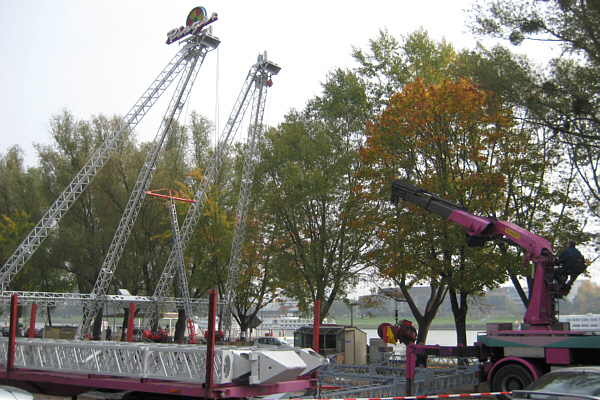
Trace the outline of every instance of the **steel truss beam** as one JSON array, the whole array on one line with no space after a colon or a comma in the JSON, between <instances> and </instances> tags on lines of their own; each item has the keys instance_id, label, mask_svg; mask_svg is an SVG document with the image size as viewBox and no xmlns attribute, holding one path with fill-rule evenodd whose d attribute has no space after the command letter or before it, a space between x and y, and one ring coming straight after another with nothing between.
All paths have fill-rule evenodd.
<instances>
[{"instance_id":1,"label":"steel truss beam","mask_svg":"<svg viewBox=\"0 0 600 400\"><path fill-rule=\"evenodd\" d=\"M213 36L206 44L204 40L209 34L204 33L190 39L184 47L185 52L183 58L184 69L186 73L182 75L177 88L171 100L151 148L148 153L119 224L118 228L104 261L92 292L92 300L86 305L82 322L77 331L76 337L82 339L91 332L93 321L100 310L103 306L102 301L107 292L124 249L153 177L162 146L166 138L170 134L173 121L177 120L189 95L207 53L216 47Z\"/></svg>"},{"instance_id":2,"label":"steel truss beam","mask_svg":"<svg viewBox=\"0 0 600 400\"><path fill-rule=\"evenodd\" d=\"M184 68L187 63L186 58L189 53L189 45L185 46L168 64L146 91L121 121L114 132L107 137L65 189L11 256L0 270L0 293L8 289L10 282L19 271L23 267L49 234L56 229L61 219L83 192L109 159L122 144L127 134L133 130L169 86L175 78Z\"/></svg>"},{"instance_id":3,"label":"steel truss beam","mask_svg":"<svg viewBox=\"0 0 600 400\"><path fill-rule=\"evenodd\" d=\"M29 305L35 303L42 306L83 306L93 299L91 294L68 293L40 292L6 291L0 296L0 303L5 304L10 304L12 294L17 294L19 305ZM144 309L151 307L154 301L151 297L141 296L105 295L103 301L104 305L117 308L121 307L126 308L131 303L135 303L137 307ZM206 310L208 306L208 299L189 298L189 302L192 308L196 310ZM178 298L168 297L164 299L165 305L174 310L181 306L185 300L184 298ZM222 306L225 303L218 303Z\"/></svg>"},{"instance_id":4,"label":"steel truss beam","mask_svg":"<svg viewBox=\"0 0 600 400\"><path fill-rule=\"evenodd\" d=\"M17 338L14 355L14 367L24 370L54 371L61 374L86 375L103 375L106 380L112 377L131 377L143 380L150 379L200 383L206 381L207 355L207 347L198 345L160 344L145 342L114 342ZM293 380L299 376L309 374L324 363L324 359L306 349L282 349L218 347L214 349L213 380L214 384L229 384L235 381L246 384L255 385ZM0 365L6 365L7 359L9 338L0 338Z\"/></svg>"},{"instance_id":5,"label":"steel truss beam","mask_svg":"<svg viewBox=\"0 0 600 400\"><path fill-rule=\"evenodd\" d=\"M173 248L154 293L153 297L156 302L156 306L149 309L144 313L144 326L155 326L160 309L164 306L163 301L168 290L172 285L176 270L179 251L184 255L208 199L208 194L220 167L224 153L235 136L251 101L258 81L262 82L262 74L275 65L268 61L265 57L259 56L258 62L251 67L223 131L218 141L216 150L207 167L195 193L194 202L189 209L182 224L179 237L180 250Z\"/></svg>"},{"instance_id":6,"label":"steel truss beam","mask_svg":"<svg viewBox=\"0 0 600 400\"><path fill-rule=\"evenodd\" d=\"M271 84L271 77L279 72L279 66L268 61L265 54L259 57L259 62L263 63L264 67L256 77L254 84L256 93L252 109L251 122L247 144L240 186L240 190L236 214L232 244L228 269L228 278L226 283L225 296L226 304L222 329L231 338L232 310L234 306L242 258L242 247L245 236L248 209L250 200L251 191L254 179L254 171L259 158L257 150L263 135L263 120L267 94L267 89Z\"/></svg>"}]
</instances>

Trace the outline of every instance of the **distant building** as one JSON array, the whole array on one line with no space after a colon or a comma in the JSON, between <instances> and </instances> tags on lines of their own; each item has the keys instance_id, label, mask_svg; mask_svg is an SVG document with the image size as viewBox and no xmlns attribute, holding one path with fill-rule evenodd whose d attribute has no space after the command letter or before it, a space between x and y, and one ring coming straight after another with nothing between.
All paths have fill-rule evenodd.
<instances>
[{"instance_id":1,"label":"distant building","mask_svg":"<svg viewBox=\"0 0 600 400\"><path fill-rule=\"evenodd\" d=\"M526 309L519 295L513 286L507 286L493 289L487 292L486 296L483 298L482 302L488 306L488 315L507 315L524 313ZM528 291L525 289L526 295Z\"/></svg>"},{"instance_id":2,"label":"distant building","mask_svg":"<svg viewBox=\"0 0 600 400\"><path fill-rule=\"evenodd\" d=\"M525 307L516 289L513 285L509 285L511 286L504 286L502 287L506 293L509 299L515 303L515 304L519 304L522 305L524 311ZM524 291L526 296L528 296L528 289L526 285L523 288Z\"/></svg>"},{"instance_id":3,"label":"distant building","mask_svg":"<svg viewBox=\"0 0 600 400\"><path fill-rule=\"evenodd\" d=\"M359 314L367 314L373 316L387 316L394 315L397 309L399 317L402 318L413 315L407 303L401 299L396 300L400 292L399 288L392 288L383 290L376 294L363 296L359 297L359 303L364 304L374 304L374 306L367 308L361 307L358 311ZM413 300L419 309L425 309L431 293L431 288L428 286L419 286L408 289ZM450 315L452 314L450 301L447 295L438 312L438 316Z\"/></svg>"},{"instance_id":4,"label":"distant building","mask_svg":"<svg viewBox=\"0 0 600 400\"><path fill-rule=\"evenodd\" d=\"M525 308L514 287L500 287L487 292L486 295L476 300L475 304L470 306L469 314L473 316L479 315L483 317L490 315L507 315L524 312ZM360 296L358 301L362 304L374 304L374 306L369 308L361 307L357 314L367 314L373 316L387 316L394 315L396 310L398 310L398 315L401 319L412 314L408 305L405 301L397 300L391 297L397 297L400 292L399 288L383 289L379 293L372 295ZM431 294L431 288L428 286L420 286L409 289L410 294L418 308L422 310L426 307L428 301ZM449 296L446 296L436 316L448 316L452 315L452 311Z\"/></svg>"},{"instance_id":5,"label":"distant building","mask_svg":"<svg viewBox=\"0 0 600 400\"><path fill-rule=\"evenodd\" d=\"M564 315L559 316L559 321L564 322L570 322L570 329L574 331L580 330L581 331L591 331L600 332L600 315L596 314L589 314L585 315Z\"/></svg>"},{"instance_id":6,"label":"distant building","mask_svg":"<svg viewBox=\"0 0 600 400\"><path fill-rule=\"evenodd\" d=\"M297 316L298 312L298 301L287 298L288 297L281 296L261 309L259 314L261 317L267 317L272 318L276 317L293 316Z\"/></svg>"}]
</instances>

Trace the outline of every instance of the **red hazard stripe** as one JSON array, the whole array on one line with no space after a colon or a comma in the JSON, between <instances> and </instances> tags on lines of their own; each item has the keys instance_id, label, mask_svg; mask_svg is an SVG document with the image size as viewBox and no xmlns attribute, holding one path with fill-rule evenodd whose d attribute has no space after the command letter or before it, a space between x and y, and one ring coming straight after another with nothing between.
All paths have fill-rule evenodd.
<instances>
[{"instance_id":1,"label":"red hazard stripe","mask_svg":"<svg viewBox=\"0 0 600 400\"><path fill-rule=\"evenodd\" d=\"M481 393L459 394L434 395L424 396L414 396L400 397L378 398L357 398L335 399L319 399L322 400L414 400L433 399L448 398L471 397L490 396L505 395L509 395L513 393L510 390L505 392L493 392ZM315 400L313 399L294 399L297 400Z\"/></svg>"}]
</instances>

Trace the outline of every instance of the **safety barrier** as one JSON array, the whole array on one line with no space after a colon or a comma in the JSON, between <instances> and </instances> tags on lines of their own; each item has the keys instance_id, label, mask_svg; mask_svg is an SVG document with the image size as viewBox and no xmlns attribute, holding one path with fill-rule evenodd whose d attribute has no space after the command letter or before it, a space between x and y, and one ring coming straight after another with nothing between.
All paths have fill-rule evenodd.
<instances>
[{"instance_id":1,"label":"safety barrier","mask_svg":"<svg viewBox=\"0 0 600 400\"><path fill-rule=\"evenodd\" d=\"M382 397L360 398L334 399L330 399L322 398L318 400L417 400L434 399L457 398L471 397L492 396L505 395L509 395L513 392L507 391L505 392L494 392L472 393L452 394L438 395L416 396L392 397ZM315 400L313 399L302 399L294 398L294 400Z\"/></svg>"}]
</instances>

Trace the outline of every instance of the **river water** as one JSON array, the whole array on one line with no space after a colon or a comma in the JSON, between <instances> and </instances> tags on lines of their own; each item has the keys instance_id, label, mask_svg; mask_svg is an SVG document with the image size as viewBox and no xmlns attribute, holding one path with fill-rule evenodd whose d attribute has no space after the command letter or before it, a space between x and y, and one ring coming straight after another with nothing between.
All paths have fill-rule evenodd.
<instances>
[{"instance_id":1,"label":"river water","mask_svg":"<svg viewBox=\"0 0 600 400\"><path fill-rule=\"evenodd\" d=\"M424 344L430 345L451 346L456 346L456 331L448 330L430 330L427 336L427 342ZM467 331L467 346L472 346L477 339L477 333L481 331ZM363 329L362 331L367 333L367 343L371 343L371 338L375 339L379 339L379 335L377 335L377 329ZM393 346L396 354L406 354L406 346L399 342Z\"/></svg>"},{"instance_id":2,"label":"river water","mask_svg":"<svg viewBox=\"0 0 600 400\"><path fill-rule=\"evenodd\" d=\"M456 332L453 330L430 330L426 341L426 345L457 346L457 341ZM467 330L467 345L472 345L476 342L478 333L483 331L471 330ZM371 338L379 339L376 329L360 329L367 334L367 343L370 343ZM397 354L403 354L405 351L405 345L398 343L397 345L393 346ZM293 345L294 341L293 336L289 336L285 335L284 339Z\"/></svg>"},{"instance_id":3,"label":"river water","mask_svg":"<svg viewBox=\"0 0 600 400\"><path fill-rule=\"evenodd\" d=\"M456 332L452 330L430 330L425 344L429 345L452 346L456 346L457 344ZM477 333L481 331L471 330L467 330L467 345L473 345L477 338ZM370 343L370 338L375 338L379 339L376 329L364 329L363 331L367 333L367 343ZM404 354L406 350L406 346L400 343L393 346L396 354Z\"/></svg>"},{"instance_id":4,"label":"river water","mask_svg":"<svg viewBox=\"0 0 600 400\"><path fill-rule=\"evenodd\" d=\"M452 346L456 346L457 340L456 332L452 330L430 330L427 339L426 344L429 345ZM467 330L467 345L473 345L477 338L477 333L481 331L471 330ZM363 331L367 333L367 337L368 341L372 338L379 338L378 334L376 329L364 329Z\"/></svg>"}]
</instances>

